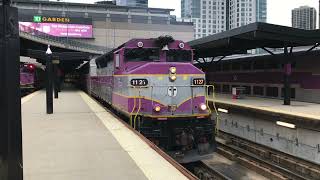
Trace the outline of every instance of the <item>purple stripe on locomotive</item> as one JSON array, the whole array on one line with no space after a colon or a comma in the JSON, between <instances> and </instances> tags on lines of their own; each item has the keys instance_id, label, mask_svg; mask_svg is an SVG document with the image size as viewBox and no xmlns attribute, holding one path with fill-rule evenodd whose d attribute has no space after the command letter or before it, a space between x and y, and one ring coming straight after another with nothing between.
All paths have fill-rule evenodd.
<instances>
[{"instance_id":1,"label":"purple stripe on locomotive","mask_svg":"<svg viewBox=\"0 0 320 180\"><path fill-rule=\"evenodd\" d=\"M197 74L199 75L204 74L202 71L191 64L189 63L176 63L160 62L156 63L152 62L147 64L144 63L141 67L137 68L134 69L128 72L128 74L168 74L168 71L170 67L176 67L177 69L177 73L181 75L186 74L192 74L192 75Z\"/></svg>"}]
</instances>

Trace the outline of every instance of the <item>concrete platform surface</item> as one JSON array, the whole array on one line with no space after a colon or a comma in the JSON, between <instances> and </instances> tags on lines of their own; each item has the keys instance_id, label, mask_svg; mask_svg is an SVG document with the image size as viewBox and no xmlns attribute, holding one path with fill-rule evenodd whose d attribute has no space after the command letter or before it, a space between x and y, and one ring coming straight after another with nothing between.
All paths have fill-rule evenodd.
<instances>
[{"instance_id":1,"label":"concrete platform surface","mask_svg":"<svg viewBox=\"0 0 320 180\"><path fill-rule=\"evenodd\" d=\"M30 95L22 99L23 148L24 174L24 180L117 180L128 179L132 180L155 179L186 179L186 177L152 149L135 134L106 111L90 97L84 93L79 91L65 91L59 94L59 99L54 99L54 115L47 115L45 112L45 92L41 91Z\"/></svg>"},{"instance_id":2,"label":"concrete platform surface","mask_svg":"<svg viewBox=\"0 0 320 180\"><path fill-rule=\"evenodd\" d=\"M262 98L256 97L248 97L246 96L242 99L232 99L232 95L228 94L218 94L218 93L214 96L216 97L215 102L220 103L239 106L266 111L272 112L273 113L277 113L289 115L310 118L316 120L320 120L320 104L312 103L300 102L296 101L292 101L290 106L287 106L283 105L283 100L277 99Z\"/></svg>"}]
</instances>

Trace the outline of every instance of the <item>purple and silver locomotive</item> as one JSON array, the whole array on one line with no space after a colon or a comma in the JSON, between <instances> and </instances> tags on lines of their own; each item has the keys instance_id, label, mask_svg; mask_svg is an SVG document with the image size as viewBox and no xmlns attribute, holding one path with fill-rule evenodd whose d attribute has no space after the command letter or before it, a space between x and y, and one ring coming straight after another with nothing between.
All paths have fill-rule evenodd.
<instances>
[{"instance_id":1,"label":"purple and silver locomotive","mask_svg":"<svg viewBox=\"0 0 320 180\"><path fill-rule=\"evenodd\" d=\"M88 85L90 93L100 99L108 103L119 112L127 117L130 125L152 141L181 163L185 163L199 160L205 158L211 157L215 148L214 127L214 122L211 118L211 111L208 105L208 95L207 94L209 86L205 84L205 73L193 65L193 51L189 45L181 41L175 40L171 37L160 37L156 39L135 39L131 40L110 52L96 59L96 71L91 66L91 74Z\"/></svg>"}]
</instances>

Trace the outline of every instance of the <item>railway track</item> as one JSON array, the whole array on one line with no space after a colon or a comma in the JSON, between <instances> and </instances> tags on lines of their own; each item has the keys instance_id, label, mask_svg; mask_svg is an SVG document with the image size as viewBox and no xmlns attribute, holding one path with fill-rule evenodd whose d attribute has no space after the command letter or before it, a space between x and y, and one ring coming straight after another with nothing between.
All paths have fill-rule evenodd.
<instances>
[{"instance_id":1,"label":"railway track","mask_svg":"<svg viewBox=\"0 0 320 180\"><path fill-rule=\"evenodd\" d=\"M319 170L314 166L318 166L311 163L294 157L281 152L278 152L269 148L253 143L248 142L240 138L224 133L221 134L224 138L229 140L226 142L220 139L218 142L218 153L222 154L228 158L234 160L236 160L246 167L255 171L271 179L288 179L307 180L320 179Z\"/></svg>"},{"instance_id":2,"label":"railway track","mask_svg":"<svg viewBox=\"0 0 320 180\"><path fill-rule=\"evenodd\" d=\"M197 161L199 162L190 163L183 165L201 180L230 180L232 179L225 175L220 172L213 169L203 162L201 161Z\"/></svg>"},{"instance_id":3,"label":"railway track","mask_svg":"<svg viewBox=\"0 0 320 180\"><path fill-rule=\"evenodd\" d=\"M239 162L242 165L268 178L273 179L278 179L311 180L319 178L320 176L316 178L301 175L289 169L287 169L269 161L262 158L253 153L240 148L240 147L226 143L222 141L218 141L218 152L229 159ZM96 99L98 101L104 105L105 109L118 119L121 122L135 133L153 149L176 168L189 179L214 180L232 180L228 176L210 167L205 163L200 161L192 163L187 164L183 166L178 163L158 147L153 143L138 132L133 129L130 125L126 123L124 119L107 104Z\"/></svg>"}]
</instances>

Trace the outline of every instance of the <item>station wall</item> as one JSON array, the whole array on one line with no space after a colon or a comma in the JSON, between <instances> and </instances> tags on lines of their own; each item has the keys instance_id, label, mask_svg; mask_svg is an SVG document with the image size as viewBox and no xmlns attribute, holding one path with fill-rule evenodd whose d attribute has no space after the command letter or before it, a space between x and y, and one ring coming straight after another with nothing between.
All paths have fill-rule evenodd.
<instances>
[{"instance_id":1,"label":"station wall","mask_svg":"<svg viewBox=\"0 0 320 180\"><path fill-rule=\"evenodd\" d=\"M292 129L285 127L280 126L275 123L275 121L268 120L236 113L220 113L220 124L219 128L221 131L235 135L259 144L261 144L280 151L295 156L320 164L320 131L309 130L304 128L298 127L296 129Z\"/></svg>"}]
</instances>

